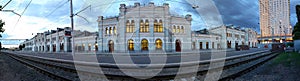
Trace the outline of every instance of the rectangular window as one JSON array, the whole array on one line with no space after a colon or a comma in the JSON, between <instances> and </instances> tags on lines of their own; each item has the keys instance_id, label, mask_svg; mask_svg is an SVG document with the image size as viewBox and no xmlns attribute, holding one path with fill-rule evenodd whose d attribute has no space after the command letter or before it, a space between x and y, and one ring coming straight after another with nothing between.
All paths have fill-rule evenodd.
<instances>
[{"instance_id":1,"label":"rectangular window","mask_svg":"<svg viewBox=\"0 0 300 81\"><path fill-rule=\"evenodd\" d=\"M199 45L200 49L203 49L203 45L201 41Z\"/></svg>"},{"instance_id":2,"label":"rectangular window","mask_svg":"<svg viewBox=\"0 0 300 81\"><path fill-rule=\"evenodd\" d=\"M214 42L212 42L212 47L214 50Z\"/></svg>"},{"instance_id":3,"label":"rectangular window","mask_svg":"<svg viewBox=\"0 0 300 81\"><path fill-rule=\"evenodd\" d=\"M209 42L206 42L206 49L209 49Z\"/></svg>"}]
</instances>

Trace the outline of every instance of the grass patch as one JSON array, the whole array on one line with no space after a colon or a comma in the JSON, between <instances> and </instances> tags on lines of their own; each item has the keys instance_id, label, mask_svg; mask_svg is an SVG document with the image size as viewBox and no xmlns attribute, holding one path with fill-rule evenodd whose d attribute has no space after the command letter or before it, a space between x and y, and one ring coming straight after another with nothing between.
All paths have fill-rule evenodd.
<instances>
[{"instance_id":1,"label":"grass patch","mask_svg":"<svg viewBox=\"0 0 300 81\"><path fill-rule=\"evenodd\" d=\"M300 54L295 52L291 52L289 53L281 53L273 60L272 61L272 65L276 65L281 64L285 66L294 66L295 65L300 66Z\"/></svg>"}]
</instances>

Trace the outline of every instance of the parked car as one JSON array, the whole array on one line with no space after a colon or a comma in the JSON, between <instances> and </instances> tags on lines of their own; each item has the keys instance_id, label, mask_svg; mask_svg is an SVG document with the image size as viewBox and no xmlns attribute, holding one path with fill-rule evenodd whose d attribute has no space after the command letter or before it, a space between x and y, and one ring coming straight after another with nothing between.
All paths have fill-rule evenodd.
<instances>
[{"instance_id":1,"label":"parked car","mask_svg":"<svg viewBox=\"0 0 300 81\"><path fill-rule=\"evenodd\" d=\"M236 51L245 50L249 50L250 49L248 45L237 45L236 47Z\"/></svg>"}]
</instances>

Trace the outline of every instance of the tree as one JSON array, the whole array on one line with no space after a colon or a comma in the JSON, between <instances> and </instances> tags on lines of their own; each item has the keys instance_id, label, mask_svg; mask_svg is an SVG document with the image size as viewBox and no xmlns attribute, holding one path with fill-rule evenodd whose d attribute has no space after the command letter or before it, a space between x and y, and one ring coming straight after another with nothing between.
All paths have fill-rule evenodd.
<instances>
[{"instance_id":1,"label":"tree","mask_svg":"<svg viewBox=\"0 0 300 81\"><path fill-rule=\"evenodd\" d=\"M2 34L5 30L3 27L5 24L1 19L0 22L0 31ZM2 37L1 33L0 36L1 37Z\"/></svg>"},{"instance_id":2,"label":"tree","mask_svg":"<svg viewBox=\"0 0 300 81\"><path fill-rule=\"evenodd\" d=\"M300 23L299 22L294 26L293 35L293 39L295 40L299 40L300 38Z\"/></svg>"},{"instance_id":3,"label":"tree","mask_svg":"<svg viewBox=\"0 0 300 81\"><path fill-rule=\"evenodd\" d=\"M0 21L0 31L2 34L5 30L3 28L4 24L5 25L4 21L3 23L1 19ZM2 43L0 41L0 50L2 47ZM0 33L0 38L2 38L2 35Z\"/></svg>"}]
</instances>

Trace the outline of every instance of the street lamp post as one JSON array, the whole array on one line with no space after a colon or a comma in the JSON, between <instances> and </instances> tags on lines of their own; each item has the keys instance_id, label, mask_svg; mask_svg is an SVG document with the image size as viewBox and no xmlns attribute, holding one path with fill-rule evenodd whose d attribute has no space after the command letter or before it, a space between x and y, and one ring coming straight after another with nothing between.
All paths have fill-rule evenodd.
<instances>
[{"instance_id":1,"label":"street lamp post","mask_svg":"<svg viewBox=\"0 0 300 81\"><path fill-rule=\"evenodd\" d=\"M280 37L279 35L280 39L280 43L282 43L282 31L281 22L283 21L279 20L279 24L280 32Z\"/></svg>"},{"instance_id":2,"label":"street lamp post","mask_svg":"<svg viewBox=\"0 0 300 81\"><path fill-rule=\"evenodd\" d=\"M272 27L272 43L276 42L274 40L274 27L272 25L271 29Z\"/></svg>"}]
</instances>

